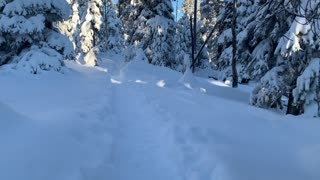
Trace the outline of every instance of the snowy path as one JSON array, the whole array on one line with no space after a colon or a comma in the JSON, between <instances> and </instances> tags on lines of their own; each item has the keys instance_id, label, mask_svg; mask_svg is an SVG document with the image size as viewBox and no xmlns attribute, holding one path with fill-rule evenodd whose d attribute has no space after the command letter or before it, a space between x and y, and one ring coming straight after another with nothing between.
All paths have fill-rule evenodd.
<instances>
[{"instance_id":1,"label":"snowy path","mask_svg":"<svg viewBox=\"0 0 320 180\"><path fill-rule=\"evenodd\" d=\"M232 89L219 82L185 76L181 79L181 74L168 69L152 66L140 61L131 62L127 64L120 61L104 59L105 64L101 67L93 68L85 67L70 63L71 71L63 75L52 73L37 76L15 73L0 73L0 84L6 84L1 88L0 99L0 144L0 179L13 180L106 180L218 180L303 180L301 179L318 180L320 176L318 169L320 165L320 121L304 116L298 117L284 116L269 111L248 106L247 101L249 94L245 89Z\"/></svg>"},{"instance_id":2,"label":"snowy path","mask_svg":"<svg viewBox=\"0 0 320 180\"><path fill-rule=\"evenodd\" d=\"M173 138L170 134L168 124L162 120L162 116L156 111L143 94L143 89L125 85L119 85L117 88L116 114L119 121L118 128L119 128L115 138L114 156L114 177L111 179L120 180L127 180L131 179L138 180L147 180L151 179L156 180L172 179L179 180L181 179L177 168L178 167L175 161Z\"/></svg>"}]
</instances>

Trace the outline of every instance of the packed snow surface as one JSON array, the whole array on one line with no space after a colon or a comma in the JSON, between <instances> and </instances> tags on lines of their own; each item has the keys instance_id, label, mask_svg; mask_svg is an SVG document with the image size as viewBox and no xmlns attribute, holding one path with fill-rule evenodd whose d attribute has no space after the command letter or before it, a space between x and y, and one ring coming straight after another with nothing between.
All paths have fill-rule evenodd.
<instances>
[{"instance_id":1,"label":"packed snow surface","mask_svg":"<svg viewBox=\"0 0 320 180\"><path fill-rule=\"evenodd\" d=\"M0 74L0 113L1 117L0 126L0 179L9 180L149 180L297 180L320 180L320 120L308 115L297 117L282 115L278 113L249 106L250 87L242 86L238 89L233 89L218 81L194 77L189 71L183 75L165 68L152 66L142 61L136 60L125 63L120 56L111 56L103 55L100 63L101 67L92 68L79 65L75 63L67 63L69 69L63 73L49 72L34 76L24 71L1 69Z\"/></svg>"}]
</instances>

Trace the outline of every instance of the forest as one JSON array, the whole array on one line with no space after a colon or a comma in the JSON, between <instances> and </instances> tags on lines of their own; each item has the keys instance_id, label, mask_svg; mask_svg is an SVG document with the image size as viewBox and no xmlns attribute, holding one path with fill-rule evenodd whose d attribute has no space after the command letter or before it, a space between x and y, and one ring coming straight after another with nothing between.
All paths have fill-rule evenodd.
<instances>
[{"instance_id":1,"label":"forest","mask_svg":"<svg viewBox=\"0 0 320 180\"><path fill-rule=\"evenodd\" d=\"M320 0L0 0L0 180L320 180L320 151Z\"/></svg>"},{"instance_id":2,"label":"forest","mask_svg":"<svg viewBox=\"0 0 320 180\"><path fill-rule=\"evenodd\" d=\"M230 80L235 88L238 83L245 83L256 82L257 86L253 91L249 101L252 105L264 108L273 108L280 109L287 108L286 113L298 115L303 113L306 105L318 104L318 115L320 110L319 77L319 65L320 3L315 0L253 0L225 1L205 0L201 1L185 0L181 7L176 7L177 11L183 12L183 16L175 18L173 5L170 0L120 0L117 5L111 0L37 0L0 0L0 23L1 27L0 38L0 65L12 64L16 67L25 66L26 62L34 56L44 56L49 61L43 62L35 62L31 67L31 72L36 74L39 69L43 70L54 69L58 71L64 60L76 60L88 65L94 66L99 65L97 54L102 51L124 52L128 60L135 56L135 52L143 52L150 64L167 67L184 73L190 67L194 73L223 81ZM190 60L185 61L186 54Z\"/></svg>"},{"instance_id":3,"label":"forest","mask_svg":"<svg viewBox=\"0 0 320 180\"><path fill-rule=\"evenodd\" d=\"M288 114L300 115L304 113L304 109L313 106L314 112L320 114L319 73L319 35L320 30L319 11L320 3L316 0L224 0L197 0L186 0L182 2L182 6L178 6L179 1L161 0L121 0L116 4L111 0L0 0L0 65L10 64L14 68L29 68L31 73L35 74L43 70L52 70L59 71L65 60L75 60L90 66L99 66L98 53L112 51L125 54L127 60L133 59L137 52L142 52L149 63L158 66L164 66L183 73L190 67L195 75L231 82L234 88L239 84L256 83L256 85L249 100L250 104L262 108L284 110ZM47 60L39 61L34 57L41 57ZM187 55L190 60L185 60Z\"/></svg>"}]
</instances>

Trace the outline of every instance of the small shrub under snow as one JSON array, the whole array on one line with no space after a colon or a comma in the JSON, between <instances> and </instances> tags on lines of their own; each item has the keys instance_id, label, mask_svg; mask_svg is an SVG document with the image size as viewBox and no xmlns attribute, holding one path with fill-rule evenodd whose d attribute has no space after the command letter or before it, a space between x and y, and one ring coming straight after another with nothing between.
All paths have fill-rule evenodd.
<instances>
[{"instance_id":1,"label":"small shrub under snow","mask_svg":"<svg viewBox=\"0 0 320 180\"><path fill-rule=\"evenodd\" d=\"M32 73L33 74L40 74L45 71L55 71L63 73L64 66L63 59L62 55L56 51L52 49L48 48L44 48L38 49L35 48L31 50L23 53L19 56L15 58L14 62L17 64L13 64L13 69L20 70Z\"/></svg>"}]
</instances>

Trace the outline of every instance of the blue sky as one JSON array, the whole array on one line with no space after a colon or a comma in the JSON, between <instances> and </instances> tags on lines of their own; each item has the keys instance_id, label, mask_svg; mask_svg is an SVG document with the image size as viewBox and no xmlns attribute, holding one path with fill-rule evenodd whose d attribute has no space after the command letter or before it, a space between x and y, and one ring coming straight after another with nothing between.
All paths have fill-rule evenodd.
<instances>
[{"instance_id":1,"label":"blue sky","mask_svg":"<svg viewBox=\"0 0 320 180\"><path fill-rule=\"evenodd\" d=\"M176 3L177 2L173 2L174 11L174 15L175 15ZM179 7L177 8L180 8L182 4L183 0L178 0L179 2ZM181 17L182 14L180 13L179 12L178 17ZM118 3L118 0L114 0L115 3Z\"/></svg>"}]
</instances>

